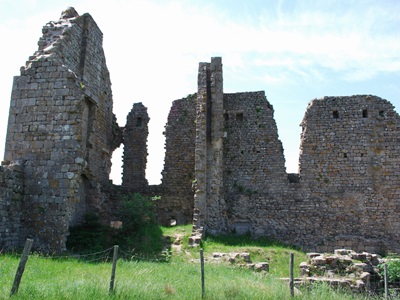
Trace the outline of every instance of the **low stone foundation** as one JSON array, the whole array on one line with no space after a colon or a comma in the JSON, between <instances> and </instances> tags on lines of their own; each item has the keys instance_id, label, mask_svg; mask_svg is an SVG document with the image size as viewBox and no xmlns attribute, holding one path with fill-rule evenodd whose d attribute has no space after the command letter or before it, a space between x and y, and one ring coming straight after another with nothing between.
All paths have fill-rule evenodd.
<instances>
[{"instance_id":1,"label":"low stone foundation","mask_svg":"<svg viewBox=\"0 0 400 300\"><path fill-rule=\"evenodd\" d=\"M366 291L371 292L381 288L381 278L378 267L384 261L379 255L366 252L358 253L352 250L344 249L337 249L334 254L307 253L308 261L300 263L300 273L301 279L297 280L297 283L302 283L325 282L333 286L338 287L347 288L355 292L361 292Z\"/></svg>"}]
</instances>

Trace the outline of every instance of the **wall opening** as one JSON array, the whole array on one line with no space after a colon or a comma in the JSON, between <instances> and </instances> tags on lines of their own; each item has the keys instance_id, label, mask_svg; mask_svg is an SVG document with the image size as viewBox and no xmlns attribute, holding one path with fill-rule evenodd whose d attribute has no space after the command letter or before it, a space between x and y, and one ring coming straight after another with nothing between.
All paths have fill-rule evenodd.
<instances>
[{"instance_id":1,"label":"wall opening","mask_svg":"<svg viewBox=\"0 0 400 300\"><path fill-rule=\"evenodd\" d=\"M236 113L236 120L242 122L244 118L243 115L243 114L241 111L240 113Z\"/></svg>"},{"instance_id":2,"label":"wall opening","mask_svg":"<svg viewBox=\"0 0 400 300\"><path fill-rule=\"evenodd\" d=\"M112 163L111 167L110 178L113 182L113 184L117 185L121 185L122 183L123 162L123 156L124 146L122 143L121 146L113 151L111 159L111 163Z\"/></svg>"},{"instance_id":3,"label":"wall opening","mask_svg":"<svg viewBox=\"0 0 400 300\"><path fill-rule=\"evenodd\" d=\"M367 118L368 117L368 113L367 109L364 109L362 113L363 118Z\"/></svg>"},{"instance_id":4,"label":"wall opening","mask_svg":"<svg viewBox=\"0 0 400 300\"><path fill-rule=\"evenodd\" d=\"M177 225L177 221L175 217L171 217L169 221L168 222L169 226L171 226L172 227Z\"/></svg>"},{"instance_id":5,"label":"wall opening","mask_svg":"<svg viewBox=\"0 0 400 300\"><path fill-rule=\"evenodd\" d=\"M137 117L136 123L136 127L140 127L142 124L142 118L141 117Z\"/></svg>"},{"instance_id":6,"label":"wall opening","mask_svg":"<svg viewBox=\"0 0 400 300\"><path fill-rule=\"evenodd\" d=\"M79 195L76 199L74 210L71 219L69 223L69 227L74 227L82 224L84 220L84 217L87 212L87 194L89 183L90 185L88 178L83 174L82 174L80 179L79 186Z\"/></svg>"},{"instance_id":7,"label":"wall opening","mask_svg":"<svg viewBox=\"0 0 400 300\"><path fill-rule=\"evenodd\" d=\"M332 116L333 114L333 118L338 119L339 117L339 112L336 110L334 110Z\"/></svg>"}]
</instances>

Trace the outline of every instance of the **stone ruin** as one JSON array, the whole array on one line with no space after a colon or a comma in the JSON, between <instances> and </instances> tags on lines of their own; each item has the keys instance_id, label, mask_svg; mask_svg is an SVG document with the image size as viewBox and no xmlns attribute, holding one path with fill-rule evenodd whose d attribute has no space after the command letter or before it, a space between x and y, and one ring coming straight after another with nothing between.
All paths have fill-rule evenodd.
<instances>
[{"instance_id":1,"label":"stone ruin","mask_svg":"<svg viewBox=\"0 0 400 300\"><path fill-rule=\"evenodd\" d=\"M296 285L307 284L317 282L324 282L332 286L360 293L366 291L371 293L375 293L383 288L382 284L383 280L379 267L386 261L378 255L366 252L360 253L347 249L336 249L333 254L307 253L307 257L308 261L300 263L300 277L295 280Z\"/></svg>"},{"instance_id":2,"label":"stone ruin","mask_svg":"<svg viewBox=\"0 0 400 300\"><path fill-rule=\"evenodd\" d=\"M113 112L113 102L110 79L102 46L102 33L89 13L80 15L72 8L68 8L58 21L49 22L43 28L38 50L32 55L14 79L12 90L4 160L0 169L0 248L11 249L21 247L27 237L34 238L37 251L56 252L65 250L70 227L80 224L87 212L97 213L104 224L118 221L119 196L132 192L162 196L157 203L159 222L163 225L193 223L193 244L206 233L216 234L233 233L266 236L313 251L328 252L337 247L377 253L400 252L400 143L400 118L388 101L372 95L359 95L348 97L327 97L311 100L301 123L302 128L299 167L299 174L286 174L282 143L279 139L273 108L262 91L227 94L223 92L222 58L212 58L210 63L199 63L198 92L173 102L165 130L165 162L160 186L149 185L145 177L149 115L144 104L135 103L127 117L126 127L120 127ZM122 186L113 185L109 178L112 152L123 143L124 147Z\"/></svg>"}]
</instances>

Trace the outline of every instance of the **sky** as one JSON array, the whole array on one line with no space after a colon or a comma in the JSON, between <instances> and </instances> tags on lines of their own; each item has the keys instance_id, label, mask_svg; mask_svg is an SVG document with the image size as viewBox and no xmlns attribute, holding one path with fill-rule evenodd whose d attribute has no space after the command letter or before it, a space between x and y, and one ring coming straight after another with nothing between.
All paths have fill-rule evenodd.
<instances>
[{"instance_id":1,"label":"sky","mask_svg":"<svg viewBox=\"0 0 400 300\"><path fill-rule=\"evenodd\" d=\"M265 91L268 100L274 107L279 136L283 144L287 172L296 173L298 169L301 123L308 104L312 99L327 96L346 96L358 94L371 94L389 100L398 112L400 108L400 0L326 0L322 1L306 0L204 0L200 1L190 0L115 0L111 1L93 0L0 0L0 56L2 60L0 70L0 153L4 153L4 148L13 76L19 75L20 68L37 49L42 27L49 21L58 20L64 9L72 5L79 14L90 13L104 34L103 45L111 78L115 113L120 126L125 126L126 118L134 103L141 102L147 107L150 118L148 148L149 153L146 176L151 184L159 184L163 167L165 138L162 134L172 102L197 91L197 71L199 62L209 62L211 57L222 56L225 92ZM120 184L122 148L114 151L111 177L116 184Z\"/></svg>"}]
</instances>

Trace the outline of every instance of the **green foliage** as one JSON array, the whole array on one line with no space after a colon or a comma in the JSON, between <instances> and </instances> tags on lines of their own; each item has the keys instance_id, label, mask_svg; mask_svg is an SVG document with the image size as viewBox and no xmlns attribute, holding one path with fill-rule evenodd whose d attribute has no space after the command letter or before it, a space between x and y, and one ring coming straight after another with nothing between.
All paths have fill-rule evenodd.
<instances>
[{"instance_id":1,"label":"green foliage","mask_svg":"<svg viewBox=\"0 0 400 300\"><path fill-rule=\"evenodd\" d=\"M131 234L137 232L151 224L156 224L156 208L153 201L147 197L142 195L138 193L126 195L122 196L122 209L120 210L120 214L121 220L123 224L122 231Z\"/></svg>"},{"instance_id":2,"label":"green foliage","mask_svg":"<svg viewBox=\"0 0 400 300\"><path fill-rule=\"evenodd\" d=\"M157 223L157 219L156 208L154 202L151 198L136 193L123 196L121 200L121 208L119 215L122 222L122 228L118 229L111 228L101 224L97 215L93 213L85 215L83 224L76 227L70 228L70 235L67 241L67 248L72 251L78 253L85 253L103 250L114 245L119 245L121 248L141 253L151 254L160 253L164 246L162 238L162 232ZM154 197L154 199L159 199L159 197Z\"/></svg>"},{"instance_id":3,"label":"green foliage","mask_svg":"<svg viewBox=\"0 0 400 300\"><path fill-rule=\"evenodd\" d=\"M135 193L122 196L122 206L119 214L122 222L122 228L112 230L111 235L114 243L131 250L142 253L156 253L161 251L163 247L162 238L162 232L157 223L157 218L156 207L153 199L138 193ZM158 197L153 198L158 200Z\"/></svg>"},{"instance_id":4,"label":"green foliage","mask_svg":"<svg viewBox=\"0 0 400 300\"><path fill-rule=\"evenodd\" d=\"M387 267L387 272L388 280L389 284L394 284L398 285L400 281L400 258L397 256L392 256L394 255L390 256L386 263ZM379 267L382 278L384 278L384 266L382 263Z\"/></svg>"},{"instance_id":5,"label":"green foliage","mask_svg":"<svg viewBox=\"0 0 400 300\"><path fill-rule=\"evenodd\" d=\"M187 100L196 100L197 97L197 93L192 93L194 94L189 94L186 96Z\"/></svg>"},{"instance_id":6,"label":"green foliage","mask_svg":"<svg viewBox=\"0 0 400 300\"><path fill-rule=\"evenodd\" d=\"M75 227L70 228L70 234L67 240L67 249L73 252L80 253L85 253L99 251L103 250L108 246L106 237L108 228L100 224L99 217L93 213L89 213L84 216L84 220L83 224Z\"/></svg>"}]
</instances>

